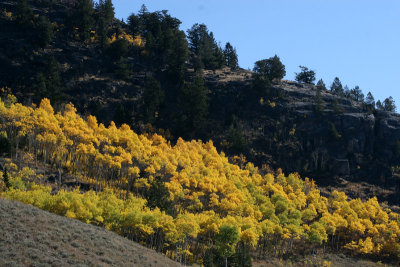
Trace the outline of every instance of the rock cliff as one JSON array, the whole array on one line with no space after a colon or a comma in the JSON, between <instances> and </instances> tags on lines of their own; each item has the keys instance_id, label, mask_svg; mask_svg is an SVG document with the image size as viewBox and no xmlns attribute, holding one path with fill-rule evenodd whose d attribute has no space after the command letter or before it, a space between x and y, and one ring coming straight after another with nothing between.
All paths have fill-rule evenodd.
<instances>
[{"instance_id":1,"label":"rock cliff","mask_svg":"<svg viewBox=\"0 0 400 267\"><path fill-rule=\"evenodd\" d=\"M252 95L251 73L244 71L231 72L227 70L211 72L206 72L207 85L210 90L211 108L210 114L213 119L213 129L224 129L218 139L214 138L223 150L223 141L229 134L227 130L233 116L247 144L244 153L250 161L254 161L260 166L266 163L273 167L279 167L288 172L299 172L303 175L314 178L322 185L332 185L344 178L349 181L356 182L364 181L374 186L385 188L391 191L384 199L394 204L398 202L399 177L398 170L400 155L399 147L400 133L400 114L368 109L365 104L359 103L346 98L337 96L327 91L321 92L321 108L317 112L316 89L314 85L286 81L273 85L265 95Z\"/></svg>"}]
</instances>

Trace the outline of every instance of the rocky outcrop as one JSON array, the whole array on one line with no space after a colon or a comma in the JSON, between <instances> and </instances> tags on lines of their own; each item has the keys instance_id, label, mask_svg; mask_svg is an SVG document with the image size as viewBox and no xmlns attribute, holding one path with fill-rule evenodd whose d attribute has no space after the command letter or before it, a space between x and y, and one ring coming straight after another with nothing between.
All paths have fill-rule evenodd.
<instances>
[{"instance_id":1,"label":"rocky outcrop","mask_svg":"<svg viewBox=\"0 0 400 267\"><path fill-rule=\"evenodd\" d=\"M214 128L229 128L227 124L233 124L229 117L234 117L247 141L247 148L242 151L250 161L254 161L260 166L267 164L275 168L279 167L288 172L299 172L303 175L313 178L320 184L331 185L339 178L345 178L354 181L363 181L391 189L395 194L398 187L399 181L396 171L399 165L400 151L396 151L396 145L400 139L400 114L381 111L370 112L363 104L355 102L347 98L336 96L327 91L321 93L323 110L316 112L316 88L312 85L307 85L289 81L283 81L262 95L252 93L251 81L247 78L252 76L247 72L241 81L224 77L224 81L206 83L211 90L212 109L210 113L214 120L213 124ZM215 76L219 73L210 72L206 74L206 81L214 80L208 76ZM223 141L229 133L220 134L219 141ZM394 202L398 200L397 196L392 195L388 200ZM220 145L221 150L229 150L229 146Z\"/></svg>"}]
</instances>

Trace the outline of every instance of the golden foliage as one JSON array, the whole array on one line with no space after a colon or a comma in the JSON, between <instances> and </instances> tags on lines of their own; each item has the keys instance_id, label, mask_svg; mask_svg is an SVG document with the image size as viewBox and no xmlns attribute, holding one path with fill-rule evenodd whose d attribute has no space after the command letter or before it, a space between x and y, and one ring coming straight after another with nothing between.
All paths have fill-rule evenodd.
<instances>
[{"instance_id":1,"label":"golden foliage","mask_svg":"<svg viewBox=\"0 0 400 267\"><path fill-rule=\"evenodd\" d=\"M18 152L18 143L24 139L27 151L35 151L34 155L60 169L64 168L95 185L96 189L106 188L99 192L60 191L52 196L50 188L35 184L21 185L26 176L33 176L27 169L18 171L9 163L14 187L3 194L8 198L15 199L53 212L89 223L100 225L157 248L170 255L179 251L190 258L212 245L221 225L235 225L239 231L241 241L249 246L264 250L277 249L293 242L305 242L311 246L325 244L342 247L361 254L381 254L398 257L399 253L400 231L398 214L382 209L375 197L363 203L360 199L349 200L343 192L333 191L328 198L321 195L314 182L308 179L302 180L298 174L285 175L280 169L275 176L271 173L262 176L257 168L251 163L235 158L241 166L230 163L223 153L218 153L212 142L186 141L179 138L174 146L159 135L139 135L132 131L128 125L123 125L119 128L112 122L108 127L98 123L95 117L89 116L85 119L78 115L73 104L66 105L62 112L55 113L48 99L43 99L39 107L26 107L12 100L0 102L0 131L4 131L7 137L12 139ZM172 210L169 215L157 208L150 209L143 198L156 179L160 176L168 192ZM267 247L268 242L274 242L274 246Z\"/></svg>"}]
</instances>

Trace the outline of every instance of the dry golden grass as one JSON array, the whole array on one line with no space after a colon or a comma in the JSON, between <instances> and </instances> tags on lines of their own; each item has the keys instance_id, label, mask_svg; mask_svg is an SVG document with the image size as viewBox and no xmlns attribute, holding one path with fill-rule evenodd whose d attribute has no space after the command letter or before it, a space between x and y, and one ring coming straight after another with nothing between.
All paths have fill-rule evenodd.
<instances>
[{"instance_id":1,"label":"dry golden grass","mask_svg":"<svg viewBox=\"0 0 400 267\"><path fill-rule=\"evenodd\" d=\"M342 253L334 254L331 253L323 255L308 255L303 258L299 258L292 260L284 260L275 258L271 258L267 260L259 261L253 261L253 267L360 267L390 267L399 266L395 262L387 263L378 262L374 262L368 259L356 258L346 255Z\"/></svg>"},{"instance_id":2,"label":"dry golden grass","mask_svg":"<svg viewBox=\"0 0 400 267\"><path fill-rule=\"evenodd\" d=\"M0 198L0 266L100 266L138 266L142 267L161 266L181 266L164 256L115 234L100 227L85 224L79 221L59 216L39 209L32 206Z\"/></svg>"}]
</instances>

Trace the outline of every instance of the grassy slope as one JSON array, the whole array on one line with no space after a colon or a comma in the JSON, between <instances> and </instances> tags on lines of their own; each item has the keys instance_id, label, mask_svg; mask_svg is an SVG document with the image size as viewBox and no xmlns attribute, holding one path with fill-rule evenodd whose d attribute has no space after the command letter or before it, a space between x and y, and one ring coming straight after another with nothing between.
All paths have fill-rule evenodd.
<instances>
[{"instance_id":1,"label":"grassy slope","mask_svg":"<svg viewBox=\"0 0 400 267\"><path fill-rule=\"evenodd\" d=\"M29 205L0 198L0 266L112 266L136 266L140 267L161 266L182 266L164 256L102 228L86 224L76 220L56 215ZM330 267L342 267L357 266L372 267L395 266L390 264L375 263L368 260L357 259L341 254L330 254L323 256L309 256L298 261L284 261L274 258L264 261L257 261L253 262L254 267L291 266L300 266L305 267L322 266L325 260L331 263Z\"/></svg>"},{"instance_id":2,"label":"grassy slope","mask_svg":"<svg viewBox=\"0 0 400 267\"><path fill-rule=\"evenodd\" d=\"M8 200L0 199L0 266L141 266L180 266L179 264L156 252L99 227L85 224L79 221L55 215L31 206Z\"/></svg>"}]
</instances>

